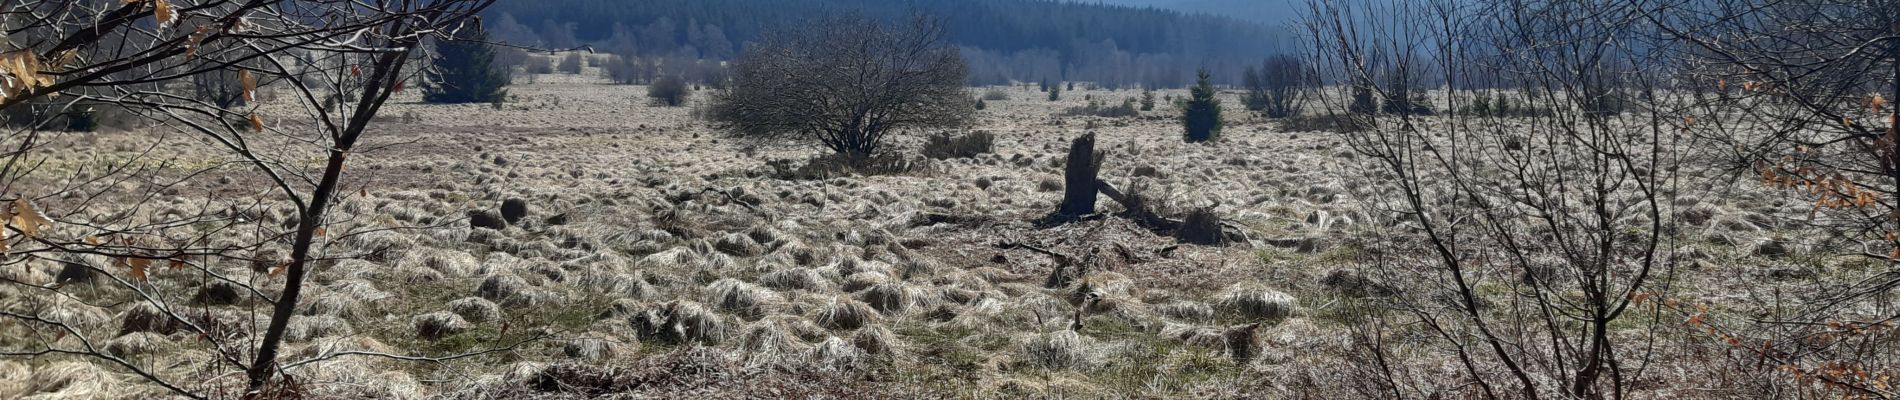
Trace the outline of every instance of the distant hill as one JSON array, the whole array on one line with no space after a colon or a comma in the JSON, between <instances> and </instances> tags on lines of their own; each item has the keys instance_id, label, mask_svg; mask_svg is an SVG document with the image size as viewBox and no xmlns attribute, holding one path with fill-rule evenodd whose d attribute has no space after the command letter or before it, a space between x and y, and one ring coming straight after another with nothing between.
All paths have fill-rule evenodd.
<instances>
[{"instance_id":1,"label":"distant hill","mask_svg":"<svg viewBox=\"0 0 1900 400\"><path fill-rule=\"evenodd\" d=\"M497 39L557 48L587 44L605 52L653 57L730 58L743 49L743 44L773 29L827 15L851 11L895 21L919 10L948 19L950 41L965 48L975 83L1001 83L1011 81L1092 81L1110 85L1182 86L1198 67L1210 68L1222 82L1237 77L1239 69L1280 51L1292 36L1278 28L1237 19L1156 9L1123 7L1048 0L701 0L687 1L543 0L498 2L487 11L490 30ZM1190 0L1245 2L1240 0Z\"/></svg>"},{"instance_id":2,"label":"distant hill","mask_svg":"<svg viewBox=\"0 0 1900 400\"><path fill-rule=\"evenodd\" d=\"M1147 7L1191 13L1197 13L1227 17L1275 26L1296 21L1302 14L1305 3L1301 0L1072 0L1077 3L1140 7Z\"/></svg>"}]
</instances>

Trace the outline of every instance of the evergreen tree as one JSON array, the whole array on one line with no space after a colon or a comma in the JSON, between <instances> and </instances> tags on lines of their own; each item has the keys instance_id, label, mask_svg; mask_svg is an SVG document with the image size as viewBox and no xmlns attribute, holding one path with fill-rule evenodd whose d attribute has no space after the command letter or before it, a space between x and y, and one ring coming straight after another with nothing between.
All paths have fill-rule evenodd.
<instances>
[{"instance_id":1,"label":"evergreen tree","mask_svg":"<svg viewBox=\"0 0 1900 400\"><path fill-rule=\"evenodd\" d=\"M1219 100L1215 98L1216 92L1210 82L1210 73L1203 69L1198 73L1198 84L1190 89L1191 96L1183 106L1183 121L1185 128L1185 140L1189 143L1198 143L1211 141L1218 138L1222 128L1221 111L1221 105Z\"/></svg>"},{"instance_id":2,"label":"evergreen tree","mask_svg":"<svg viewBox=\"0 0 1900 400\"><path fill-rule=\"evenodd\" d=\"M425 101L432 103L500 103L507 95L505 88L510 82L510 75L494 63L495 49L487 43L487 33L478 26L474 28L457 32L453 39L436 42L437 57L431 69L426 71L424 81Z\"/></svg>"},{"instance_id":3,"label":"evergreen tree","mask_svg":"<svg viewBox=\"0 0 1900 400\"><path fill-rule=\"evenodd\" d=\"M1060 100L1060 94L1062 90L1061 86L1051 85L1048 91L1048 101L1054 102Z\"/></svg>"}]
</instances>

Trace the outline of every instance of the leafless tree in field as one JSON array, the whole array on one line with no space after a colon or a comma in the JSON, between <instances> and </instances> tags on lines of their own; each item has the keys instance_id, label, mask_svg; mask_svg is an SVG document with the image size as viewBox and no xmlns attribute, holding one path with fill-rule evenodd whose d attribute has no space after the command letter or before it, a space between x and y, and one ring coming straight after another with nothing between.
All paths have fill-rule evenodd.
<instances>
[{"instance_id":1,"label":"leafless tree in field","mask_svg":"<svg viewBox=\"0 0 1900 400\"><path fill-rule=\"evenodd\" d=\"M1309 2L1308 32L1315 41L1314 61L1329 79L1372 90L1382 99L1425 99L1440 116L1425 115L1418 104L1371 114L1347 96L1322 91L1323 110L1370 129L1346 136L1351 147L1368 159L1367 181L1389 197L1371 201L1403 233L1376 244L1367 257L1374 277L1401 289L1380 303L1394 312L1373 312L1362 321L1361 373L1378 386L1367 393L1398 398L1477 395L1487 398L1624 398L1646 373L1658 327L1651 323L1663 311L1644 300L1667 295L1675 268L1672 209L1684 141L1651 105L1668 103L1670 94L1658 91L1659 77L1641 68L1654 48L1640 9L1619 3L1507 0L1472 2L1429 0L1386 2ZM1506 116L1459 113L1474 93L1492 90L1471 80L1473 76L1500 77L1517 89L1496 92L1543 112ZM1395 362L1400 353L1423 350L1453 358L1465 376L1450 381L1421 366ZM1601 107L1612 95L1626 110ZM1439 87L1427 97L1417 95L1428 83ZM1431 339L1400 342L1399 337Z\"/></svg>"},{"instance_id":2,"label":"leafless tree in field","mask_svg":"<svg viewBox=\"0 0 1900 400\"><path fill-rule=\"evenodd\" d=\"M325 251L329 244L376 232L332 215L336 204L350 193L343 180L344 169L384 104L416 76L412 65L424 40L479 25L472 17L494 0L305 1L29 0L0 7L0 79L0 107L42 102L112 106L154 124L141 157L74 168L50 164L47 152L68 151L88 138L27 127L6 132L0 189L7 197L3 268L14 278L49 269L60 272L52 283L9 278L0 284L23 300L1 309L0 357L79 356L119 368L183 397L269 397L291 395L297 388L276 377L315 359L283 360L280 351L310 270L348 255ZM114 354L102 344L116 331L196 332L215 358L192 374L172 374ZM151 314L116 329L61 314L61 307L100 308L125 304ZM233 189L202 204L176 204L173 193L201 188L217 177L246 179L252 186ZM190 147L214 155L206 165L184 165L155 156ZM252 317L226 315L190 304L233 301L251 305ZM238 102L194 95L206 82L236 85ZM278 93L289 106L264 110L254 99L261 86ZM245 376L240 385L226 377Z\"/></svg>"},{"instance_id":3,"label":"leafless tree in field","mask_svg":"<svg viewBox=\"0 0 1900 400\"><path fill-rule=\"evenodd\" d=\"M1900 365L1900 350L1892 340L1900 312L1892 297L1900 282L1900 192L1899 112L1889 103L1900 96L1900 1L1775 0L1662 1L1648 19L1682 47L1683 58L1693 63L1680 74L1698 97L1680 117L1689 133L1708 141L1712 152L1745 179L1785 193L1808 218L1794 226L1818 233L1795 238L1814 253L1863 258L1871 268L1830 268L1839 278L1792 295L1806 300L1747 321L1710 322L1709 331L1745 344L1742 350L1773 366L1744 372L1765 382L1793 382L1789 387L1820 387L1824 395L1867 398L1900 398L1889 374Z\"/></svg>"},{"instance_id":4,"label":"leafless tree in field","mask_svg":"<svg viewBox=\"0 0 1900 400\"><path fill-rule=\"evenodd\" d=\"M967 126L975 108L965 89L966 67L957 48L945 44L943 22L927 17L917 17L905 26L887 25L865 17L854 15L815 21L798 28L768 35L732 64L730 88L714 96L712 114L720 126L746 137L785 138L817 142L857 164L882 151L888 135L897 132Z\"/></svg>"}]
</instances>

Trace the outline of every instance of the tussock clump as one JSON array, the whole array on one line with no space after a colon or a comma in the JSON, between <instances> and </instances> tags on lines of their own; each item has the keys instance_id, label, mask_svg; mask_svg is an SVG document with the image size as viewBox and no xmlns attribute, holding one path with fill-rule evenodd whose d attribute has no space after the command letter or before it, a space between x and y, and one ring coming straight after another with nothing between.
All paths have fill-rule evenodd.
<instances>
[{"instance_id":1,"label":"tussock clump","mask_svg":"<svg viewBox=\"0 0 1900 400\"><path fill-rule=\"evenodd\" d=\"M633 317L631 322L641 336L654 338L673 343L689 343L694 342L715 344L725 339L727 327L725 320L713 311L698 303L683 300L663 303L638 314Z\"/></svg>"},{"instance_id":2,"label":"tussock clump","mask_svg":"<svg viewBox=\"0 0 1900 400\"><path fill-rule=\"evenodd\" d=\"M976 290L951 287L939 289L942 299L948 302L956 304L967 304L978 299L983 298L984 293Z\"/></svg>"},{"instance_id":3,"label":"tussock clump","mask_svg":"<svg viewBox=\"0 0 1900 400\"><path fill-rule=\"evenodd\" d=\"M768 287L779 290L800 290L814 292L821 292L830 290L830 282L815 270L803 267L792 268L774 271L761 276L759 282Z\"/></svg>"},{"instance_id":4,"label":"tussock clump","mask_svg":"<svg viewBox=\"0 0 1900 400\"><path fill-rule=\"evenodd\" d=\"M378 301L390 298L393 295L379 289L372 282L356 279L342 280L325 286L325 291L347 297L355 301L364 302Z\"/></svg>"},{"instance_id":5,"label":"tussock clump","mask_svg":"<svg viewBox=\"0 0 1900 400\"><path fill-rule=\"evenodd\" d=\"M499 320L502 315L500 306L489 300L478 297L467 297L449 302L447 306L450 311L473 323L482 323Z\"/></svg>"},{"instance_id":6,"label":"tussock clump","mask_svg":"<svg viewBox=\"0 0 1900 400\"><path fill-rule=\"evenodd\" d=\"M1227 239L1224 234L1221 219L1211 208L1197 208L1186 214L1180 227L1175 233L1175 237L1179 242L1192 244L1217 246L1227 243Z\"/></svg>"},{"instance_id":7,"label":"tussock clump","mask_svg":"<svg viewBox=\"0 0 1900 400\"><path fill-rule=\"evenodd\" d=\"M353 328L345 319L334 316L324 315L322 316L309 316L292 319L286 327L285 338L290 341L295 342L307 341L320 338L346 336L356 333Z\"/></svg>"},{"instance_id":8,"label":"tussock clump","mask_svg":"<svg viewBox=\"0 0 1900 400\"><path fill-rule=\"evenodd\" d=\"M931 277L936 275L942 268L939 262L934 259L919 257L908 257L900 263L901 271L901 276L907 279L911 279L921 277Z\"/></svg>"},{"instance_id":9,"label":"tussock clump","mask_svg":"<svg viewBox=\"0 0 1900 400\"><path fill-rule=\"evenodd\" d=\"M1173 319L1187 321L1207 321L1213 319L1214 311L1212 307L1204 303L1184 300L1178 300L1156 306L1155 311L1161 315Z\"/></svg>"},{"instance_id":10,"label":"tussock clump","mask_svg":"<svg viewBox=\"0 0 1900 400\"><path fill-rule=\"evenodd\" d=\"M1378 283L1352 269L1342 268L1330 272L1320 280L1321 284L1352 297L1379 297L1392 295L1396 292L1389 287Z\"/></svg>"},{"instance_id":11,"label":"tussock clump","mask_svg":"<svg viewBox=\"0 0 1900 400\"><path fill-rule=\"evenodd\" d=\"M760 322L750 326L743 335L739 348L745 351L748 357L769 357L799 351L803 346L790 331L788 328L776 322Z\"/></svg>"},{"instance_id":12,"label":"tussock clump","mask_svg":"<svg viewBox=\"0 0 1900 400\"><path fill-rule=\"evenodd\" d=\"M469 329L470 324L460 316L454 313L446 311L436 311L412 317L411 323L418 336L425 339L433 340L461 333Z\"/></svg>"},{"instance_id":13,"label":"tussock clump","mask_svg":"<svg viewBox=\"0 0 1900 400\"><path fill-rule=\"evenodd\" d=\"M169 338L165 335L151 332L133 332L114 338L107 342L104 348L104 353L123 358L155 353L171 343Z\"/></svg>"},{"instance_id":14,"label":"tussock clump","mask_svg":"<svg viewBox=\"0 0 1900 400\"><path fill-rule=\"evenodd\" d=\"M142 302L133 305L120 315L121 324L120 335L137 332L152 332L162 334L169 334L177 330L180 326L179 322L166 313L163 309L151 304Z\"/></svg>"},{"instance_id":15,"label":"tussock clump","mask_svg":"<svg viewBox=\"0 0 1900 400\"><path fill-rule=\"evenodd\" d=\"M840 329L845 330L858 329L877 317L878 311L870 305L854 299L840 296L833 299L818 309L812 319L817 324L828 329Z\"/></svg>"},{"instance_id":16,"label":"tussock clump","mask_svg":"<svg viewBox=\"0 0 1900 400\"><path fill-rule=\"evenodd\" d=\"M1023 277L1004 269L990 266L968 269L967 271L990 283L1000 283L1021 281Z\"/></svg>"},{"instance_id":17,"label":"tussock clump","mask_svg":"<svg viewBox=\"0 0 1900 400\"><path fill-rule=\"evenodd\" d=\"M745 234L755 242L763 245L770 246L780 244L784 237L781 232L768 226L756 226L751 229L747 230Z\"/></svg>"},{"instance_id":18,"label":"tussock clump","mask_svg":"<svg viewBox=\"0 0 1900 400\"><path fill-rule=\"evenodd\" d=\"M735 313L750 318L755 318L764 314L768 305L782 301L782 297L770 290L750 283L731 278L725 278L714 282L708 289L711 293L710 302L722 310Z\"/></svg>"},{"instance_id":19,"label":"tussock clump","mask_svg":"<svg viewBox=\"0 0 1900 400\"><path fill-rule=\"evenodd\" d=\"M471 275L478 264L475 258L467 252L452 250L436 250L420 252L410 254L423 254L419 262L424 266L442 273L448 276L461 277Z\"/></svg>"},{"instance_id":20,"label":"tussock clump","mask_svg":"<svg viewBox=\"0 0 1900 400\"><path fill-rule=\"evenodd\" d=\"M849 257L847 256L832 266L842 276L848 276L859 273L869 272L873 272L887 276L892 274L893 270L889 264L883 262L872 260L865 260L855 257Z\"/></svg>"},{"instance_id":21,"label":"tussock clump","mask_svg":"<svg viewBox=\"0 0 1900 400\"><path fill-rule=\"evenodd\" d=\"M927 157L940 160L955 158L971 158L983 154L991 153L994 149L995 135L986 131L978 131L960 135L952 135L948 133L939 133L928 136L922 150L922 154Z\"/></svg>"},{"instance_id":22,"label":"tussock clump","mask_svg":"<svg viewBox=\"0 0 1900 400\"><path fill-rule=\"evenodd\" d=\"M841 286L841 288L844 292L853 293L881 284L888 282L889 278L885 274L877 272L859 272L845 277Z\"/></svg>"},{"instance_id":23,"label":"tussock clump","mask_svg":"<svg viewBox=\"0 0 1900 400\"><path fill-rule=\"evenodd\" d=\"M1207 327L1169 323L1161 331L1162 336L1176 339L1191 345L1213 351L1225 351L1226 345L1226 340L1223 330Z\"/></svg>"},{"instance_id":24,"label":"tussock clump","mask_svg":"<svg viewBox=\"0 0 1900 400\"><path fill-rule=\"evenodd\" d=\"M1059 370L1083 367L1088 361L1085 345L1082 337L1078 333L1068 330L1060 330L1052 332L1028 337L1022 347L1029 360L1039 366L1050 369Z\"/></svg>"},{"instance_id":25,"label":"tussock clump","mask_svg":"<svg viewBox=\"0 0 1900 400\"><path fill-rule=\"evenodd\" d=\"M489 276L480 284L476 294L482 298L494 301L501 301L518 296L530 288L529 283L521 277L507 273L497 273Z\"/></svg>"},{"instance_id":26,"label":"tussock clump","mask_svg":"<svg viewBox=\"0 0 1900 400\"><path fill-rule=\"evenodd\" d=\"M765 253L766 247L758 242L750 236L742 233L730 233L721 237L713 243L713 247L718 251L735 256L748 257L754 257Z\"/></svg>"},{"instance_id":27,"label":"tussock clump","mask_svg":"<svg viewBox=\"0 0 1900 400\"><path fill-rule=\"evenodd\" d=\"M572 358L591 361L614 358L631 353L633 349L608 335L592 332L588 332L563 344L562 351L563 355Z\"/></svg>"},{"instance_id":28,"label":"tussock clump","mask_svg":"<svg viewBox=\"0 0 1900 400\"><path fill-rule=\"evenodd\" d=\"M213 280L201 286L198 291L191 299L193 303L208 305L230 305L237 304L243 297L237 284L222 280Z\"/></svg>"},{"instance_id":29,"label":"tussock clump","mask_svg":"<svg viewBox=\"0 0 1900 400\"><path fill-rule=\"evenodd\" d=\"M311 316L329 315L352 319L362 317L364 313L361 302L349 296L323 288L317 288L317 290L306 289L305 293L300 300L299 315Z\"/></svg>"},{"instance_id":30,"label":"tussock clump","mask_svg":"<svg viewBox=\"0 0 1900 400\"><path fill-rule=\"evenodd\" d=\"M370 352L396 354L401 353L396 349L368 336L353 335L344 337L320 339L316 340L310 345L298 350L296 355L298 359L305 359L327 357L342 352Z\"/></svg>"},{"instance_id":31,"label":"tussock clump","mask_svg":"<svg viewBox=\"0 0 1900 400\"><path fill-rule=\"evenodd\" d=\"M1091 295L1098 299L1119 298L1129 298L1134 285L1132 280L1121 274L1113 272L1095 272L1079 279L1070 292L1067 300L1073 305L1080 305Z\"/></svg>"},{"instance_id":32,"label":"tussock clump","mask_svg":"<svg viewBox=\"0 0 1900 400\"><path fill-rule=\"evenodd\" d=\"M1226 329L1222 334L1223 343L1229 356L1238 363L1244 364L1256 357L1260 353L1261 342L1258 332L1260 326L1259 322Z\"/></svg>"},{"instance_id":33,"label":"tussock clump","mask_svg":"<svg viewBox=\"0 0 1900 400\"><path fill-rule=\"evenodd\" d=\"M395 281L410 284L419 284L439 282L445 279L444 274L436 270L414 265L402 265L391 268L389 272L389 278Z\"/></svg>"},{"instance_id":34,"label":"tussock clump","mask_svg":"<svg viewBox=\"0 0 1900 400\"><path fill-rule=\"evenodd\" d=\"M811 349L808 356L811 360L838 368L848 368L854 366L859 362L863 355L862 351L844 340L834 336L826 339Z\"/></svg>"},{"instance_id":35,"label":"tussock clump","mask_svg":"<svg viewBox=\"0 0 1900 400\"><path fill-rule=\"evenodd\" d=\"M485 210L471 210L464 213L469 221L471 228L482 228L496 230L502 230L507 228L508 224L502 217L493 212Z\"/></svg>"},{"instance_id":36,"label":"tussock clump","mask_svg":"<svg viewBox=\"0 0 1900 400\"><path fill-rule=\"evenodd\" d=\"M645 298L658 290L644 279L644 274L639 272L629 274L606 271L589 271L581 274L576 281L580 286L596 293L613 296L637 298Z\"/></svg>"},{"instance_id":37,"label":"tussock clump","mask_svg":"<svg viewBox=\"0 0 1900 400\"><path fill-rule=\"evenodd\" d=\"M1237 283L1223 290L1219 296L1219 304L1223 309L1253 318L1278 319L1290 316L1296 304L1296 299L1292 296L1256 283Z\"/></svg>"},{"instance_id":38,"label":"tussock clump","mask_svg":"<svg viewBox=\"0 0 1900 400\"><path fill-rule=\"evenodd\" d=\"M930 281L933 285L951 288L978 290L986 290L992 287L989 281L981 276L965 270L953 270L953 271L937 276Z\"/></svg>"},{"instance_id":39,"label":"tussock clump","mask_svg":"<svg viewBox=\"0 0 1900 400\"><path fill-rule=\"evenodd\" d=\"M91 282L94 278L95 271L85 264L76 262L60 261L60 269L53 281L63 285Z\"/></svg>"},{"instance_id":40,"label":"tussock clump","mask_svg":"<svg viewBox=\"0 0 1900 400\"><path fill-rule=\"evenodd\" d=\"M529 213L529 209L526 201L518 198L510 198L503 201L499 209L501 218L509 224L519 224Z\"/></svg>"},{"instance_id":41,"label":"tussock clump","mask_svg":"<svg viewBox=\"0 0 1900 400\"><path fill-rule=\"evenodd\" d=\"M886 355L893 354L900 342L894 332L887 328L880 326L871 326L858 330L851 338L852 344L867 354L878 355Z\"/></svg>"},{"instance_id":42,"label":"tussock clump","mask_svg":"<svg viewBox=\"0 0 1900 400\"><path fill-rule=\"evenodd\" d=\"M103 329L115 324L123 325L122 321L115 320L115 314L109 309L91 304L72 296L30 296L23 298L14 298L12 293L0 288L0 309L16 312L27 310L12 309L17 306L9 303L13 301L22 301L27 304L13 303L34 310L26 313L50 321L54 321L84 330Z\"/></svg>"},{"instance_id":43,"label":"tussock clump","mask_svg":"<svg viewBox=\"0 0 1900 400\"><path fill-rule=\"evenodd\" d=\"M919 305L923 297L918 290L905 284L896 282L889 282L872 286L861 294L863 300L877 310L887 315L900 315Z\"/></svg>"},{"instance_id":44,"label":"tussock clump","mask_svg":"<svg viewBox=\"0 0 1900 400\"><path fill-rule=\"evenodd\" d=\"M737 268L739 262L732 256L722 253L715 252L703 256L702 263L698 266L698 270L702 272L727 271Z\"/></svg>"},{"instance_id":45,"label":"tussock clump","mask_svg":"<svg viewBox=\"0 0 1900 400\"><path fill-rule=\"evenodd\" d=\"M70 361L62 361L48 365L34 368L30 375L8 375L8 380L20 379L25 384L14 388L13 393L0 392L0 395L15 396L9 398L36 399L72 399L111 398L125 394L118 389L123 383L116 375L100 366L93 363Z\"/></svg>"}]
</instances>

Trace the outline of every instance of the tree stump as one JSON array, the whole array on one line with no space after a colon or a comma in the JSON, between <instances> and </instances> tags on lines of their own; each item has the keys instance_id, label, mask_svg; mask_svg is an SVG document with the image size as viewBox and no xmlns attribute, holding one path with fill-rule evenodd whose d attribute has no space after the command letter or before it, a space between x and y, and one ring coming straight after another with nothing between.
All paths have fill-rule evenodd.
<instances>
[{"instance_id":1,"label":"tree stump","mask_svg":"<svg viewBox=\"0 0 1900 400\"><path fill-rule=\"evenodd\" d=\"M1059 221L1068 221L1094 213L1099 191L1098 187L1100 167L1104 156L1102 152L1095 150L1095 134L1091 132L1074 139L1070 148L1065 168L1065 191L1063 200L1052 219Z\"/></svg>"}]
</instances>

